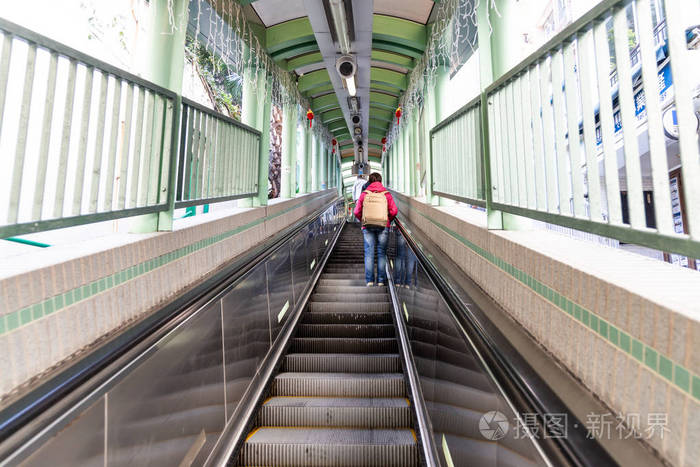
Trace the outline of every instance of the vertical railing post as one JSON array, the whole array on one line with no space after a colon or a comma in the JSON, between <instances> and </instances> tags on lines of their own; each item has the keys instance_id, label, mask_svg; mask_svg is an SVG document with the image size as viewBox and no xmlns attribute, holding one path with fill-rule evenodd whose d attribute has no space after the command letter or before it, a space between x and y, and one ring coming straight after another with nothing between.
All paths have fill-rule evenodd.
<instances>
[{"instance_id":1,"label":"vertical railing post","mask_svg":"<svg viewBox=\"0 0 700 467\"><path fill-rule=\"evenodd\" d=\"M268 203L268 188L269 166L270 136L270 120L272 106L271 93L265 92L264 103L261 109L263 113L262 118L261 137L260 142L258 162L258 181L257 185L258 195L254 200L254 206L266 206Z\"/></svg>"}]
</instances>

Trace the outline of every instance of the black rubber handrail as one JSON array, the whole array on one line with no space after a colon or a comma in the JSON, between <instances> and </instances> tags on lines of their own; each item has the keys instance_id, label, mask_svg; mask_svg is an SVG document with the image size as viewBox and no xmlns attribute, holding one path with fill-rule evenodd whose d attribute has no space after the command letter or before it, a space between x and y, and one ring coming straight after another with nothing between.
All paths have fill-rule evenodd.
<instances>
[{"instance_id":1,"label":"black rubber handrail","mask_svg":"<svg viewBox=\"0 0 700 467\"><path fill-rule=\"evenodd\" d=\"M537 414L538 421L542 422L544 414L567 414L567 437L541 437L535 440L552 465L596 466L616 464L612 457L597 441L589 439L585 426L555 393L488 318L485 313L474 304L468 308L453 288L423 251L417 246L411 235L400 221L396 220L396 225L427 274L433 285L446 303L453 318L465 334L463 337L466 344L480 355L487 366L486 371L492 375L504 394L517 410L518 414ZM548 428L541 423L539 433L545 433Z\"/></svg>"},{"instance_id":2,"label":"black rubber handrail","mask_svg":"<svg viewBox=\"0 0 700 467\"><path fill-rule=\"evenodd\" d=\"M324 206L250 250L243 256L222 267L203 281L193 286L147 317L125 330L70 366L21 397L0 412L0 462L18 449L50 423L108 381L131 361L201 308L202 305L229 289L250 270L273 254L295 235L325 212L329 207L338 202L336 198Z\"/></svg>"}]
</instances>

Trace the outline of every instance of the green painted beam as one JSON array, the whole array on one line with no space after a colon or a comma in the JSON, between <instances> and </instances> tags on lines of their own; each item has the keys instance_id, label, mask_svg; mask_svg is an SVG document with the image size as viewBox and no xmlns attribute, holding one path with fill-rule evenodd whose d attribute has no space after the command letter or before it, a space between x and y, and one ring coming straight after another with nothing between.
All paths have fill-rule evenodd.
<instances>
[{"instance_id":1,"label":"green painted beam","mask_svg":"<svg viewBox=\"0 0 700 467\"><path fill-rule=\"evenodd\" d=\"M378 92L376 91L388 93L398 98L399 96L401 91L396 88L392 86L384 85L379 83L375 83L370 86L370 92Z\"/></svg>"},{"instance_id":2,"label":"green painted beam","mask_svg":"<svg viewBox=\"0 0 700 467\"><path fill-rule=\"evenodd\" d=\"M371 141L368 145L369 148L373 147L381 150L382 149L382 145L381 144L371 143Z\"/></svg>"},{"instance_id":3,"label":"green painted beam","mask_svg":"<svg viewBox=\"0 0 700 467\"><path fill-rule=\"evenodd\" d=\"M353 149L354 147L354 145L350 142L351 143L340 145L339 143L339 147L342 153L343 150L349 149Z\"/></svg>"},{"instance_id":4,"label":"green painted beam","mask_svg":"<svg viewBox=\"0 0 700 467\"><path fill-rule=\"evenodd\" d=\"M337 96L333 93L320 96L311 100L311 106L314 111L322 113L328 110L339 106Z\"/></svg>"},{"instance_id":5,"label":"green painted beam","mask_svg":"<svg viewBox=\"0 0 700 467\"><path fill-rule=\"evenodd\" d=\"M378 105L395 110L400 102L396 97L382 93L376 92L370 92L370 105Z\"/></svg>"},{"instance_id":6,"label":"green painted beam","mask_svg":"<svg viewBox=\"0 0 700 467\"><path fill-rule=\"evenodd\" d=\"M310 97L317 98L312 96L317 96L319 97L326 94L335 92L332 83L328 82L328 83L317 87L313 87L309 92L303 93L306 97Z\"/></svg>"},{"instance_id":7,"label":"green painted beam","mask_svg":"<svg viewBox=\"0 0 700 467\"><path fill-rule=\"evenodd\" d=\"M399 66L410 69L414 67L415 62L412 57L401 54L379 50L372 50L371 55L371 59L381 62Z\"/></svg>"},{"instance_id":8,"label":"green painted beam","mask_svg":"<svg viewBox=\"0 0 700 467\"><path fill-rule=\"evenodd\" d=\"M390 110L386 109L387 108L373 106L370 101L370 118L383 121L389 123L393 121L395 117L395 108Z\"/></svg>"},{"instance_id":9,"label":"green painted beam","mask_svg":"<svg viewBox=\"0 0 700 467\"><path fill-rule=\"evenodd\" d=\"M377 102L371 102L370 105L370 111L371 113L373 108L374 109L386 111L390 112L393 118L396 108L396 107L381 103Z\"/></svg>"},{"instance_id":10,"label":"green painted beam","mask_svg":"<svg viewBox=\"0 0 700 467\"><path fill-rule=\"evenodd\" d=\"M300 77L298 81L298 85L299 91L303 93L306 92L317 89L318 88L330 84L330 79L327 71L325 68L323 69L308 73Z\"/></svg>"},{"instance_id":11,"label":"green painted beam","mask_svg":"<svg viewBox=\"0 0 700 467\"><path fill-rule=\"evenodd\" d=\"M323 62L323 58L320 52L312 52L306 54L295 57L287 60L285 69L288 71L292 71L305 66L309 65Z\"/></svg>"},{"instance_id":12,"label":"green painted beam","mask_svg":"<svg viewBox=\"0 0 700 467\"><path fill-rule=\"evenodd\" d=\"M388 128L388 123L390 123L385 120L381 119L377 119L372 115L370 115L369 122L370 125L379 128Z\"/></svg>"},{"instance_id":13,"label":"green painted beam","mask_svg":"<svg viewBox=\"0 0 700 467\"><path fill-rule=\"evenodd\" d=\"M385 136L385 132L376 130L374 129L370 129L369 132L369 137L375 137L379 139L380 139Z\"/></svg>"},{"instance_id":14,"label":"green painted beam","mask_svg":"<svg viewBox=\"0 0 700 467\"><path fill-rule=\"evenodd\" d=\"M409 56L415 59L420 58L423 54L422 50L397 44L391 41L387 41L378 39L373 39L372 46L372 50L378 50L400 54Z\"/></svg>"},{"instance_id":15,"label":"green painted beam","mask_svg":"<svg viewBox=\"0 0 700 467\"><path fill-rule=\"evenodd\" d=\"M369 156L368 159L373 162L381 163L381 157L379 157Z\"/></svg>"},{"instance_id":16,"label":"green painted beam","mask_svg":"<svg viewBox=\"0 0 700 467\"><path fill-rule=\"evenodd\" d=\"M427 43L427 30L425 25L401 18L386 15L374 14L372 31L373 35L373 40L377 39L417 49L424 51Z\"/></svg>"},{"instance_id":17,"label":"green painted beam","mask_svg":"<svg viewBox=\"0 0 700 467\"><path fill-rule=\"evenodd\" d=\"M327 125L332 122L340 120L344 121L344 116L341 109L333 109L333 110L322 113L321 118L322 123Z\"/></svg>"},{"instance_id":18,"label":"green painted beam","mask_svg":"<svg viewBox=\"0 0 700 467\"><path fill-rule=\"evenodd\" d=\"M348 141L351 137L349 131L346 130L343 134L343 132L339 133L334 133L334 137L338 140L343 139L348 139Z\"/></svg>"},{"instance_id":19,"label":"green painted beam","mask_svg":"<svg viewBox=\"0 0 700 467\"><path fill-rule=\"evenodd\" d=\"M268 52L272 57L276 61L287 59L307 53L319 49L309 20L307 16L284 22L270 27L266 29L266 47Z\"/></svg>"},{"instance_id":20,"label":"green painted beam","mask_svg":"<svg viewBox=\"0 0 700 467\"><path fill-rule=\"evenodd\" d=\"M346 132L348 131L347 126L344 120L342 121L338 121L334 123L335 124L329 126L329 131L334 134L345 131Z\"/></svg>"},{"instance_id":21,"label":"green painted beam","mask_svg":"<svg viewBox=\"0 0 700 467\"><path fill-rule=\"evenodd\" d=\"M407 85L407 79L405 74L391 70L375 67L371 67L370 74L370 80L372 84L384 85L393 87L399 90L405 90Z\"/></svg>"}]
</instances>

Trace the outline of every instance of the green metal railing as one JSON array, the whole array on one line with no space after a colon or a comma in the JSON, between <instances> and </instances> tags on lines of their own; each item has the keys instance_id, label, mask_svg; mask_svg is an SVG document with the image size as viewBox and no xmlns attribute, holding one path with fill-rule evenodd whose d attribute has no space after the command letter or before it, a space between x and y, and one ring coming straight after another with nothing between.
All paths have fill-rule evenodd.
<instances>
[{"instance_id":1,"label":"green metal railing","mask_svg":"<svg viewBox=\"0 0 700 467\"><path fill-rule=\"evenodd\" d=\"M0 18L0 154L11 163L0 177L0 238L119 218L172 210L176 208L256 196L257 192L261 136L260 132L145 80Z\"/></svg>"},{"instance_id":2,"label":"green metal railing","mask_svg":"<svg viewBox=\"0 0 700 467\"><path fill-rule=\"evenodd\" d=\"M694 51L688 49L683 18L684 1L665 1L668 59L660 65L671 67L658 69L655 38L660 35L652 23L650 0L604 0L485 90L480 99L470 103L432 129L433 186L436 194L475 204L484 203L488 210L506 212L695 258L700 257L700 160L697 123L693 102L697 76L684 72L692 63ZM671 192L668 160L676 154L668 154L662 112L675 111L688 234L677 232L678 211L671 198L680 199L680 194ZM639 64L633 68L630 57L630 37L636 37ZM636 3L634 32L629 28L626 7ZM645 118L649 152L642 154L640 142ZM667 75L674 77L672 93L659 85ZM645 198L653 192L653 217L645 211ZM610 78L612 68L619 78L613 88ZM614 113L613 102L616 94L619 110Z\"/></svg>"},{"instance_id":3,"label":"green metal railing","mask_svg":"<svg viewBox=\"0 0 700 467\"><path fill-rule=\"evenodd\" d=\"M0 238L33 232L167 210L169 175L173 163L171 143L176 123L174 119L176 94L12 23L0 19L0 129L4 153L13 155L12 163L6 166L5 180L10 182L0 186Z\"/></svg>"},{"instance_id":4,"label":"green metal railing","mask_svg":"<svg viewBox=\"0 0 700 467\"><path fill-rule=\"evenodd\" d=\"M480 206L485 206L483 163L481 139L481 111L480 98L477 98L438 124L430 132L433 194L440 196Z\"/></svg>"},{"instance_id":5,"label":"green metal railing","mask_svg":"<svg viewBox=\"0 0 700 467\"><path fill-rule=\"evenodd\" d=\"M185 207L255 196L258 190L259 153L261 133L250 127L184 98L182 102L176 196L175 207Z\"/></svg>"}]
</instances>

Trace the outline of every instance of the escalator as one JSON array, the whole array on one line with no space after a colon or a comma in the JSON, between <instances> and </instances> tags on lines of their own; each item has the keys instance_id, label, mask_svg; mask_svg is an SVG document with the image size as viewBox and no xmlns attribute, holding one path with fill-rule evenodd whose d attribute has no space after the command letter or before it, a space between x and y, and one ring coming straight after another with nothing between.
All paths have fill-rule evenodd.
<instances>
[{"instance_id":1,"label":"escalator","mask_svg":"<svg viewBox=\"0 0 700 467\"><path fill-rule=\"evenodd\" d=\"M577 421L541 379L536 378L508 343L497 337L498 330L486 326L472 305L468 308L431 263L427 254L400 222L390 235L386 286L366 287L364 276L362 236L358 225L344 223L342 203L336 202L259 247L243 265L235 264L194 291L192 297L178 299L166 307L169 314L148 334L122 337L131 341L114 350L115 357L89 374L81 367L84 377L60 394L49 383L54 399L44 396L44 407L26 404L9 415L0 411L0 427L17 427L12 434L0 437L0 465L78 465L401 466L452 466L613 465L613 461L602 447L579 430L557 439L532 436L534 430L549 430L546 426L517 427L519 414L567 413L570 426Z\"/></svg>"},{"instance_id":2,"label":"escalator","mask_svg":"<svg viewBox=\"0 0 700 467\"><path fill-rule=\"evenodd\" d=\"M391 302L387 286L367 287L364 280L362 237L359 228L346 225L310 299L283 363L282 371L273 379L270 396L261 406L256 427L248 434L240 454L239 466L268 465L351 465L418 466L417 438L412 428L411 406L408 399L391 310Z\"/></svg>"}]
</instances>

